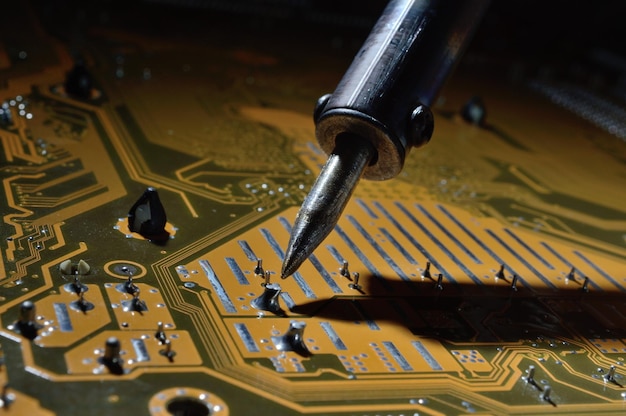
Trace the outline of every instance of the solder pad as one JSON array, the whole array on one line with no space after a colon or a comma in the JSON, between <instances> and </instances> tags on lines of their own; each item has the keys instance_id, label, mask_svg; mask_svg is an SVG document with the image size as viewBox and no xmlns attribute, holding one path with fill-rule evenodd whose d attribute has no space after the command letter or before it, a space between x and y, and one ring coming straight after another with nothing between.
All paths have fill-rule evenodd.
<instances>
[{"instance_id":1,"label":"solder pad","mask_svg":"<svg viewBox=\"0 0 626 416\"><path fill-rule=\"evenodd\" d=\"M166 415L313 414L397 415L516 414L623 414L626 397L625 173L626 147L615 128L581 119L566 109L578 96L567 87L539 79L517 86L458 72L433 108L437 130L431 144L410 154L400 177L384 182L362 182L333 232L294 276L282 281L278 273L296 211L326 158L315 143L310 111L318 96L334 86L347 62L339 51L320 66L321 49L287 50L269 34L264 39L182 39L100 23L85 32L87 66L94 75L93 95L82 99L68 95L62 83L73 65L68 44L44 31L31 34L51 50L35 48L28 60L10 59L0 66L0 97L12 119L1 121L3 234L0 269L0 311L2 315L2 411L18 414ZM157 189L167 214L168 242L156 245L128 228L127 212L147 186ZM471 126L457 112L477 89L488 107L487 124ZM251 306L269 283L280 285L279 312L264 311ZM34 302L36 333L32 340L19 330L20 308L24 301ZM113 337L121 342L119 374L103 362L106 341ZM302 327L303 349L285 350L282 338L292 324ZM88 274L66 274L59 267L68 259L74 270L81 259L90 265ZM0 56L11 56L19 41L6 38ZM125 289L130 276L138 296Z\"/></svg>"}]
</instances>

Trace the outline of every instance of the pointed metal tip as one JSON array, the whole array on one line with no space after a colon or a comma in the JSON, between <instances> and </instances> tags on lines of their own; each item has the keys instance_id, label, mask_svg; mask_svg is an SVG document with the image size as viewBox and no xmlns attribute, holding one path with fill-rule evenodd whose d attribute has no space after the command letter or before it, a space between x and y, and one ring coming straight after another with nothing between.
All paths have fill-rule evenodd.
<instances>
[{"instance_id":1,"label":"pointed metal tip","mask_svg":"<svg viewBox=\"0 0 626 416\"><path fill-rule=\"evenodd\" d=\"M283 262L281 272L281 278L285 279L295 273L303 262L299 257L292 254L294 252L293 248L295 248L290 244L289 248Z\"/></svg>"},{"instance_id":2,"label":"pointed metal tip","mask_svg":"<svg viewBox=\"0 0 626 416\"><path fill-rule=\"evenodd\" d=\"M282 267L281 277L285 278L297 271L334 228L365 168L375 153L375 149L369 142L362 140L353 141L337 141L337 143L311 190L306 197L298 213L290 233L290 237Z\"/></svg>"}]
</instances>

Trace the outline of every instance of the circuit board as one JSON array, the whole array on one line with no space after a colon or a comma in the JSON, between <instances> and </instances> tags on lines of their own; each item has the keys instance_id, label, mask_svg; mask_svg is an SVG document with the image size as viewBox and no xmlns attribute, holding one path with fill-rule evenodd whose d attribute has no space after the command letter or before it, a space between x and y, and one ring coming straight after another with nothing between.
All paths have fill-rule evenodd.
<instances>
[{"instance_id":1,"label":"circuit board","mask_svg":"<svg viewBox=\"0 0 626 416\"><path fill-rule=\"evenodd\" d=\"M327 156L316 145L311 112L317 97L332 90L358 47L358 37L307 37L301 32L297 43L266 21L151 3L150 19L140 20L146 4L134 4L124 17L95 8L67 15L38 2L3 18L5 34L0 41L0 109L2 235L0 273L1 414L28 415L275 415L400 415L623 414L626 410L626 98L545 76L520 75L519 66L510 77L485 76L477 59L461 66L432 109L437 123L432 142L408 156L403 172L392 181L361 181L335 230L293 276L282 281L278 275L295 215ZM487 115L479 123L466 117L468 100ZM159 238L136 224L157 221ZM150 25L168 21L174 15L167 33ZM242 24L230 31L232 19Z\"/></svg>"}]
</instances>

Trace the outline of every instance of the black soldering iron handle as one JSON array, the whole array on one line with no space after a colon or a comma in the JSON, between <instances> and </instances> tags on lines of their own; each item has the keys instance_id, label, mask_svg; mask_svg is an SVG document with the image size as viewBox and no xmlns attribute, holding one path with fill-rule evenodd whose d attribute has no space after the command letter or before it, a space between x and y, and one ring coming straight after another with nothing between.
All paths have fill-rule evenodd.
<instances>
[{"instance_id":1,"label":"black soldering iron handle","mask_svg":"<svg viewBox=\"0 0 626 416\"><path fill-rule=\"evenodd\" d=\"M433 128L432 116L428 107L435 99L440 89L464 50L487 6L489 0L391 0L333 93L320 99L314 115L317 139L326 153L332 154L337 136L348 135L353 138L369 140L378 152L371 164L366 168L363 177L367 179L384 180L396 176L402 169L406 155L411 147L421 146L429 141Z\"/></svg>"}]
</instances>

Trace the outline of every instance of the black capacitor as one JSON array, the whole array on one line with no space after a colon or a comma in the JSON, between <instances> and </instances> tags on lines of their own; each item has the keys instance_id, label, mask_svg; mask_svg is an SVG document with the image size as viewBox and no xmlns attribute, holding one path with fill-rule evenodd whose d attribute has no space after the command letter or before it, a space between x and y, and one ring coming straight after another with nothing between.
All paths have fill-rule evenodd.
<instances>
[{"instance_id":1,"label":"black capacitor","mask_svg":"<svg viewBox=\"0 0 626 416\"><path fill-rule=\"evenodd\" d=\"M157 190L149 186L135 203L128 212L128 224L130 231L138 233L146 238L156 242L165 242L169 237L169 233L164 229L167 222L165 210L160 200Z\"/></svg>"}]
</instances>

